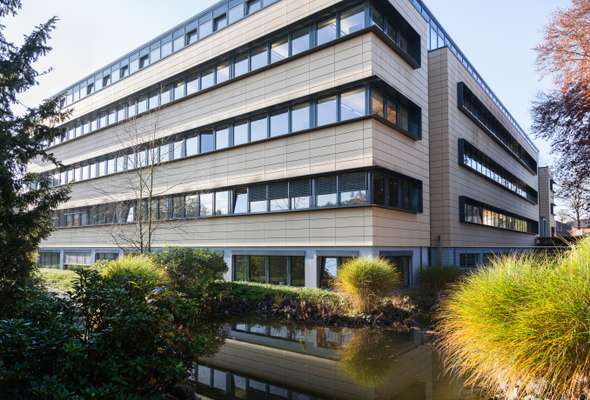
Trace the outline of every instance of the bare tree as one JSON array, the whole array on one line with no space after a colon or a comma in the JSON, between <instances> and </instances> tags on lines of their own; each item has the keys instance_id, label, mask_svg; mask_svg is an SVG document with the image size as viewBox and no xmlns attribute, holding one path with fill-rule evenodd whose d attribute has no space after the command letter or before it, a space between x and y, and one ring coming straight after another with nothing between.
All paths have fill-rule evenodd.
<instances>
[{"instance_id":1,"label":"bare tree","mask_svg":"<svg viewBox=\"0 0 590 400\"><path fill-rule=\"evenodd\" d=\"M564 200L568 207L568 211L567 215L573 220L574 220L578 229L581 229L583 220L587 219L590 214L590 180L585 178L575 171L563 172L558 175L558 187L557 196Z\"/></svg>"}]
</instances>

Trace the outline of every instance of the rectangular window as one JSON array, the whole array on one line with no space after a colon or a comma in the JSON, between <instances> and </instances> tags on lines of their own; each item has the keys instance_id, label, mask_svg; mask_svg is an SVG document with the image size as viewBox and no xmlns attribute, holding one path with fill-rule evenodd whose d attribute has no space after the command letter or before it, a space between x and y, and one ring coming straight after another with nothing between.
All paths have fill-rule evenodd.
<instances>
[{"instance_id":1,"label":"rectangular window","mask_svg":"<svg viewBox=\"0 0 590 400\"><path fill-rule=\"evenodd\" d=\"M235 124L233 129L234 133L234 146L244 144L248 142L248 122L246 121L247 122L239 123Z\"/></svg>"},{"instance_id":2,"label":"rectangular window","mask_svg":"<svg viewBox=\"0 0 590 400\"><path fill-rule=\"evenodd\" d=\"M170 198L161 198L163 199L159 199L158 204L159 202L159 208L158 219L162 220L166 220L171 218L170 202Z\"/></svg>"},{"instance_id":3,"label":"rectangular window","mask_svg":"<svg viewBox=\"0 0 590 400\"><path fill-rule=\"evenodd\" d=\"M341 94L341 106L340 108L341 120L346 120L360 117L365 115L365 111L366 107L365 102L365 88L359 88Z\"/></svg>"},{"instance_id":4,"label":"rectangular window","mask_svg":"<svg viewBox=\"0 0 590 400\"><path fill-rule=\"evenodd\" d=\"M173 35L173 51L176 52L180 50L184 47L185 43L185 39L184 30L183 28L181 29L176 31Z\"/></svg>"},{"instance_id":5,"label":"rectangular window","mask_svg":"<svg viewBox=\"0 0 590 400\"><path fill-rule=\"evenodd\" d=\"M253 213L263 212L267 212L267 201L266 184L261 184L259 185L254 185L249 187L249 202L250 212Z\"/></svg>"},{"instance_id":6,"label":"rectangular window","mask_svg":"<svg viewBox=\"0 0 590 400\"><path fill-rule=\"evenodd\" d=\"M249 277L248 276L248 266L249 256L234 256L234 280L239 281L247 281Z\"/></svg>"},{"instance_id":7,"label":"rectangular window","mask_svg":"<svg viewBox=\"0 0 590 400\"><path fill-rule=\"evenodd\" d=\"M174 86L174 100L177 100L183 98L185 95L185 82L183 81L179 82L177 82Z\"/></svg>"},{"instance_id":8,"label":"rectangular window","mask_svg":"<svg viewBox=\"0 0 590 400\"><path fill-rule=\"evenodd\" d=\"M336 18L331 18L326 20L319 22L317 26L317 31L316 35L317 39L317 46L320 46L326 43L328 43L336 39L337 37Z\"/></svg>"},{"instance_id":9,"label":"rectangular window","mask_svg":"<svg viewBox=\"0 0 590 400\"><path fill-rule=\"evenodd\" d=\"M225 14L222 15L217 17L216 17L213 22L213 27L214 31L217 31L227 26L227 19Z\"/></svg>"},{"instance_id":10,"label":"rectangular window","mask_svg":"<svg viewBox=\"0 0 590 400\"><path fill-rule=\"evenodd\" d=\"M111 125L117 122L117 114L116 109L112 108L114 109L109 110L108 115L108 124Z\"/></svg>"},{"instance_id":11,"label":"rectangular window","mask_svg":"<svg viewBox=\"0 0 590 400\"><path fill-rule=\"evenodd\" d=\"M234 76L236 77L240 76L249 72L249 59L247 54L242 54L244 55L239 55L235 58L234 65Z\"/></svg>"},{"instance_id":12,"label":"rectangular window","mask_svg":"<svg viewBox=\"0 0 590 400\"><path fill-rule=\"evenodd\" d=\"M153 63L159 60L160 58L160 47L159 42L152 44L150 50L150 62Z\"/></svg>"},{"instance_id":13,"label":"rectangular window","mask_svg":"<svg viewBox=\"0 0 590 400\"><path fill-rule=\"evenodd\" d=\"M282 211L289 210L289 186L288 182L276 182L268 185L268 197L270 205L270 211Z\"/></svg>"},{"instance_id":14,"label":"rectangular window","mask_svg":"<svg viewBox=\"0 0 590 400\"><path fill-rule=\"evenodd\" d=\"M216 143L215 148L217 149L221 149L229 147L230 143L230 141L229 128L225 127L226 128L221 128L216 130Z\"/></svg>"},{"instance_id":15,"label":"rectangular window","mask_svg":"<svg viewBox=\"0 0 590 400\"><path fill-rule=\"evenodd\" d=\"M193 29L187 28L188 29L189 29L185 36L185 43L187 46L192 44L196 42L198 39L198 32L195 24L195 26Z\"/></svg>"},{"instance_id":16,"label":"rectangular window","mask_svg":"<svg viewBox=\"0 0 590 400\"><path fill-rule=\"evenodd\" d=\"M131 100L130 99L127 109L127 117L130 118L134 117L137 113L137 106L135 100L135 99Z\"/></svg>"},{"instance_id":17,"label":"rectangular window","mask_svg":"<svg viewBox=\"0 0 590 400\"><path fill-rule=\"evenodd\" d=\"M276 285L288 285L288 272L287 274L288 266L288 257L282 256L268 256L269 268L269 283Z\"/></svg>"},{"instance_id":18,"label":"rectangular window","mask_svg":"<svg viewBox=\"0 0 590 400\"><path fill-rule=\"evenodd\" d=\"M213 132L208 132L204 133L200 133L200 143L201 147L200 149L200 153L204 153L209 152L215 150L215 137Z\"/></svg>"},{"instance_id":19,"label":"rectangular window","mask_svg":"<svg viewBox=\"0 0 590 400\"><path fill-rule=\"evenodd\" d=\"M251 14L261 9L262 5L262 1L260 0L247 0L246 5L246 10L247 14Z\"/></svg>"},{"instance_id":20,"label":"rectangular window","mask_svg":"<svg viewBox=\"0 0 590 400\"><path fill-rule=\"evenodd\" d=\"M173 37L169 36L163 39L162 38L161 53L161 58L165 58L166 57L172 53L172 38Z\"/></svg>"},{"instance_id":21,"label":"rectangular window","mask_svg":"<svg viewBox=\"0 0 590 400\"><path fill-rule=\"evenodd\" d=\"M173 154L174 160L177 160L183 158L184 148L183 150L184 144L184 140L180 139L182 140L177 141L172 144L173 148Z\"/></svg>"},{"instance_id":22,"label":"rectangular window","mask_svg":"<svg viewBox=\"0 0 590 400\"><path fill-rule=\"evenodd\" d=\"M250 125L251 140L252 142L265 139L268 137L268 126L267 122L268 120L266 116L265 116L254 119L251 120Z\"/></svg>"},{"instance_id":23,"label":"rectangular window","mask_svg":"<svg viewBox=\"0 0 590 400\"><path fill-rule=\"evenodd\" d=\"M276 114L271 115L270 120L270 136L272 137L281 136L289 133L289 114L287 110Z\"/></svg>"},{"instance_id":24,"label":"rectangular window","mask_svg":"<svg viewBox=\"0 0 590 400\"><path fill-rule=\"evenodd\" d=\"M103 161L99 161L98 165L99 167L99 171L98 176L105 176L107 173L107 161L105 160L101 160Z\"/></svg>"},{"instance_id":25,"label":"rectangular window","mask_svg":"<svg viewBox=\"0 0 590 400\"><path fill-rule=\"evenodd\" d=\"M210 70L204 71L201 76L201 89L203 90L213 86L215 83L215 77L214 70L212 69Z\"/></svg>"},{"instance_id":26,"label":"rectangular window","mask_svg":"<svg viewBox=\"0 0 590 400\"><path fill-rule=\"evenodd\" d=\"M291 205L291 209L307 209L311 207L311 179L304 178L306 179L302 179L291 181L289 185L289 190Z\"/></svg>"},{"instance_id":27,"label":"rectangular window","mask_svg":"<svg viewBox=\"0 0 590 400\"><path fill-rule=\"evenodd\" d=\"M385 117L384 104L385 104L382 92L379 90L375 88L374 87L371 91L371 113L377 115L378 115L384 118Z\"/></svg>"},{"instance_id":28,"label":"rectangular window","mask_svg":"<svg viewBox=\"0 0 590 400\"><path fill-rule=\"evenodd\" d=\"M243 214L247 213L248 209L248 193L247 188L238 188L233 190L233 214Z\"/></svg>"},{"instance_id":29,"label":"rectangular window","mask_svg":"<svg viewBox=\"0 0 590 400\"><path fill-rule=\"evenodd\" d=\"M285 38L274 42L271 46L271 63L275 63L288 57L289 55L289 43L287 38Z\"/></svg>"},{"instance_id":30,"label":"rectangular window","mask_svg":"<svg viewBox=\"0 0 590 400\"><path fill-rule=\"evenodd\" d=\"M159 162L161 163L165 162L170 161L171 157L170 148L170 144L166 143L167 144L162 144L159 149Z\"/></svg>"},{"instance_id":31,"label":"rectangular window","mask_svg":"<svg viewBox=\"0 0 590 400\"><path fill-rule=\"evenodd\" d=\"M475 254L463 253L461 254L460 255L460 266L463 268L474 268L478 266L479 262L479 254Z\"/></svg>"},{"instance_id":32,"label":"rectangular window","mask_svg":"<svg viewBox=\"0 0 590 400\"><path fill-rule=\"evenodd\" d=\"M139 58L139 69L145 68L146 67L150 64L149 55L148 56L147 54Z\"/></svg>"},{"instance_id":33,"label":"rectangular window","mask_svg":"<svg viewBox=\"0 0 590 400\"><path fill-rule=\"evenodd\" d=\"M337 180L335 176L325 176L323 177L319 177L315 179L316 199L316 207L334 207L338 205L337 196Z\"/></svg>"},{"instance_id":34,"label":"rectangular window","mask_svg":"<svg viewBox=\"0 0 590 400\"><path fill-rule=\"evenodd\" d=\"M199 28L199 34L201 39L204 38L208 36L212 33L213 29L213 24L211 20L207 20L209 21L202 22L200 23Z\"/></svg>"},{"instance_id":35,"label":"rectangular window","mask_svg":"<svg viewBox=\"0 0 590 400\"><path fill-rule=\"evenodd\" d=\"M304 103L293 106L291 112L291 119L292 131L295 132L308 129L310 128L310 103Z\"/></svg>"},{"instance_id":36,"label":"rectangular window","mask_svg":"<svg viewBox=\"0 0 590 400\"><path fill-rule=\"evenodd\" d=\"M251 55L251 70L253 71L268 65L268 48L265 46L252 50Z\"/></svg>"},{"instance_id":37,"label":"rectangular window","mask_svg":"<svg viewBox=\"0 0 590 400\"><path fill-rule=\"evenodd\" d=\"M339 179L340 205L357 205L366 204L368 201L368 195L367 174L364 172L357 172L340 175Z\"/></svg>"},{"instance_id":38,"label":"rectangular window","mask_svg":"<svg viewBox=\"0 0 590 400\"><path fill-rule=\"evenodd\" d=\"M163 105L164 105L170 102L171 100L171 88L168 86L167 86L163 88L160 94L160 104Z\"/></svg>"},{"instance_id":39,"label":"rectangular window","mask_svg":"<svg viewBox=\"0 0 590 400\"><path fill-rule=\"evenodd\" d=\"M215 193L215 215L227 215L229 212L229 191L221 191Z\"/></svg>"},{"instance_id":40,"label":"rectangular window","mask_svg":"<svg viewBox=\"0 0 590 400\"><path fill-rule=\"evenodd\" d=\"M199 76L197 75L192 77L191 77L187 80L186 87L186 95L190 95L199 91Z\"/></svg>"},{"instance_id":41,"label":"rectangular window","mask_svg":"<svg viewBox=\"0 0 590 400\"><path fill-rule=\"evenodd\" d=\"M244 14L244 8L243 4L237 4L239 5L233 7L229 9L229 23L231 24L243 18Z\"/></svg>"},{"instance_id":42,"label":"rectangular window","mask_svg":"<svg viewBox=\"0 0 590 400\"><path fill-rule=\"evenodd\" d=\"M292 35L291 42L291 55L293 56L305 51L310 48L310 33L309 28L307 28L296 32Z\"/></svg>"},{"instance_id":43,"label":"rectangular window","mask_svg":"<svg viewBox=\"0 0 590 400\"><path fill-rule=\"evenodd\" d=\"M305 286L305 258L301 256L294 256L290 257L291 261L291 280L290 285L295 286L301 287Z\"/></svg>"},{"instance_id":44,"label":"rectangular window","mask_svg":"<svg viewBox=\"0 0 590 400\"><path fill-rule=\"evenodd\" d=\"M172 218L177 219L179 219L184 218L185 214L184 213L184 196L182 195L178 195L180 196L176 196L172 197Z\"/></svg>"},{"instance_id":45,"label":"rectangular window","mask_svg":"<svg viewBox=\"0 0 590 400\"><path fill-rule=\"evenodd\" d=\"M191 195L186 195L185 198L185 214L187 218L195 218L199 216L199 198L198 194L193 194Z\"/></svg>"},{"instance_id":46,"label":"rectangular window","mask_svg":"<svg viewBox=\"0 0 590 400\"><path fill-rule=\"evenodd\" d=\"M212 193L201 193L200 196L200 215L201 217L205 216L209 216L213 215L213 210L214 194Z\"/></svg>"},{"instance_id":47,"label":"rectangular window","mask_svg":"<svg viewBox=\"0 0 590 400\"><path fill-rule=\"evenodd\" d=\"M118 121L122 121L126 119L126 113L127 109L126 105L120 105L117 110L117 119Z\"/></svg>"},{"instance_id":48,"label":"rectangular window","mask_svg":"<svg viewBox=\"0 0 590 400\"><path fill-rule=\"evenodd\" d=\"M90 174L90 178L92 179L97 177L97 164L95 163L89 165Z\"/></svg>"},{"instance_id":49,"label":"rectangular window","mask_svg":"<svg viewBox=\"0 0 590 400\"><path fill-rule=\"evenodd\" d=\"M107 170L108 174L112 174L116 172L116 158L112 158L108 160L107 165Z\"/></svg>"},{"instance_id":50,"label":"rectangular window","mask_svg":"<svg viewBox=\"0 0 590 400\"><path fill-rule=\"evenodd\" d=\"M266 283L266 278L265 257L263 256L250 256L249 275L250 273L249 280L255 282L262 283Z\"/></svg>"},{"instance_id":51,"label":"rectangular window","mask_svg":"<svg viewBox=\"0 0 590 400\"><path fill-rule=\"evenodd\" d=\"M86 180L90 178L90 169L88 165L86 165L82 167L82 180Z\"/></svg>"},{"instance_id":52,"label":"rectangular window","mask_svg":"<svg viewBox=\"0 0 590 400\"><path fill-rule=\"evenodd\" d=\"M139 67L139 55L140 54L136 53L132 55L131 55L130 59L129 68L129 74L132 74L138 71ZM123 77L123 76L124 75L120 76Z\"/></svg>"},{"instance_id":53,"label":"rectangular window","mask_svg":"<svg viewBox=\"0 0 590 400\"><path fill-rule=\"evenodd\" d=\"M195 155L199 153L198 139L198 135L194 136L193 136L186 139L186 155L187 157Z\"/></svg>"},{"instance_id":54,"label":"rectangular window","mask_svg":"<svg viewBox=\"0 0 590 400\"><path fill-rule=\"evenodd\" d=\"M153 93L149 98L149 109L152 110L158 107L159 105L159 93L155 92L157 93Z\"/></svg>"},{"instance_id":55,"label":"rectangular window","mask_svg":"<svg viewBox=\"0 0 590 400\"><path fill-rule=\"evenodd\" d=\"M342 36L350 34L359 31L365 27L365 16L364 7L360 6L342 13L340 20L340 35Z\"/></svg>"},{"instance_id":56,"label":"rectangular window","mask_svg":"<svg viewBox=\"0 0 590 400\"><path fill-rule=\"evenodd\" d=\"M217 64L216 73L216 83L219 84L226 81L230 79L230 63L226 62L218 65Z\"/></svg>"},{"instance_id":57,"label":"rectangular window","mask_svg":"<svg viewBox=\"0 0 590 400\"><path fill-rule=\"evenodd\" d=\"M140 114L146 112L148 108L148 98L146 97L142 97L138 100L137 107L137 113Z\"/></svg>"},{"instance_id":58,"label":"rectangular window","mask_svg":"<svg viewBox=\"0 0 590 400\"><path fill-rule=\"evenodd\" d=\"M127 156L123 155L124 156L119 156L117 157L116 168L117 172L122 172L126 170L126 164Z\"/></svg>"},{"instance_id":59,"label":"rectangular window","mask_svg":"<svg viewBox=\"0 0 590 400\"><path fill-rule=\"evenodd\" d=\"M337 122L337 101L336 96L329 96L331 97L323 98L318 100L317 109L317 125L320 126L329 124Z\"/></svg>"}]
</instances>

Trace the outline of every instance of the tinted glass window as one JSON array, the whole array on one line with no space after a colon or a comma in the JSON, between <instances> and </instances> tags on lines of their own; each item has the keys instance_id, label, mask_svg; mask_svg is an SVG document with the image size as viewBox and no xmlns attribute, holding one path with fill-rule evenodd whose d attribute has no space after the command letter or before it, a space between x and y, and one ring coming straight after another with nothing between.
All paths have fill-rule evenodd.
<instances>
[{"instance_id":1,"label":"tinted glass window","mask_svg":"<svg viewBox=\"0 0 590 400\"><path fill-rule=\"evenodd\" d=\"M288 57L289 55L289 51L288 40L289 39L285 38L272 43L271 50L271 62L273 63L279 61Z\"/></svg>"},{"instance_id":2,"label":"tinted glass window","mask_svg":"<svg viewBox=\"0 0 590 400\"><path fill-rule=\"evenodd\" d=\"M250 276L250 281L262 283L266 282L265 260L265 256L250 256L250 266L249 270Z\"/></svg>"},{"instance_id":3,"label":"tinted glass window","mask_svg":"<svg viewBox=\"0 0 590 400\"><path fill-rule=\"evenodd\" d=\"M215 79L214 74L214 70L210 70L202 73L201 80L201 90L206 89L214 85L215 81L213 80Z\"/></svg>"},{"instance_id":4,"label":"tinted glass window","mask_svg":"<svg viewBox=\"0 0 590 400\"><path fill-rule=\"evenodd\" d=\"M365 89L361 88L346 92L341 95L341 120L345 120L359 117L365 115Z\"/></svg>"},{"instance_id":5,"label":"tinted glass window","mask_svg":"<svg viewBox=\"0 0 590 400\"><path fill-rule=\"evenodd\" d=\"M199 91L199 76L195 76L188 79L186 85L186 94L189 95L195 93Z\"/></svg>"},{"instance_id":6,"label":"tinted glass window","mask_svg":"<svg viewBox=\"0 0 590 400\"><path fill-rule=\"evenodd\" d=\"M183 157L183 151L184 143L183 139L172 144L173 148L173 155L175 160L179 159Z\"/></svg>"},{"instance_id":7,"label":"tinted glass window","mask_svg":"<svg viewBox=\"0 0 590 400\"><path fill-rule=\"evenodd\" d=\"M161 51L161 57L163 58L171 54L172 50L172 43L170 39L168 39L168 41L162 44Z\"/></svg>"},{"instance_id":8,"label":"tinted glass window","mask_svg":"<svg viewBox=\"0 0 590 400\"><path fill-rule=\"evenodd\" d=\"M203 153L215 150L215 138L214 134L211 132L209 133L203 133L200 135L201 149L201 153Z\"/></svg>"},{"instance_id":9,"label":"tinted glass window","mask_svg":"<svg viewBox=\"0 0 590 400\"><path fill-rule=\"evenodd\" d=\"M225 215L229 213L229 191L221 191L215 193L215 215Z\"/></svg>"},{"instance_id":10,"label":"tinted glass window","mask_svg":"<svg viewBox=\"0 0 590 400\"><path fill-rule=\"evenodd\" d=\"M200 196L200 216L208 216L213 215L213 204L214 194L212 193L201 193Z\"/></svg>"},{"instance_id":11,"label":"tinted glass window","mask_svg":"<svg viewBox=\"0 0 590 400\"><path fill-rule=\"evenodd\" d=\"M170 149L170 145L168 144L164 144L160 146L159 154L159 158L160 162L166 162L170 160L171 158Z\"/></svg>"},{"instance_id":12,"label":"tinted glass window","mask_svg":"<svg viewBox=\"0 0 590 400\"><path fill-rule=\"evenodd\" d=\"M200 38L203 38L211 34L212 33L213 25L211 20L208 21L200 24L199 29L199 34Z\"/></svg>"},{"instance_id":13,"label":"tinted glass window","mask_svg":"<svg viewBox=\"0 0 590 400\"><path fill-rule=\"evenodd\" d=\"M332 123L337 122L337 105L336 96L333 96L325 98L319 100L317 106L317 125L320 126Z\"/></svg>"},{"instance_id":14,"label":"tinted glass window","mask_svg":"<svg viewBox=\"0 0 590 400\"><path fill-rule=\"evenodd\" d=\"M266 185L263 184L259 185L254 185L249 188L249 204L251 213L262 212L266 212L267 210L266 189Z\"/></svg>"},{"instance_id":15,"label":"tinted glass window","mask_svg":"<svg viewBox=\"0 0 590 400\"><path fill-rule=\"evenodd\" d=\"M270 211L280 211L289 210L289 203L288 182L276 182L268 185L268 195L270 207Z\"/></svg>"},{"instance_id":16,"label":"tinted glass window","mask_svg":"<svg viewBox=\"0 0 590 400\"><path fill-rule=\"evenodd\" d=\"M305 286L305 261L304 257L291 257L291 286Z\"/></svg>"},{"instance_id":17,"label":"tinted glass window","mask_svg":"<svg viewBox=\"0 0 590 400\"><path fill-rule=\"evenodd\" d=\"M346 35L360 30L365 27L365 17L364 10L361 6L356 8L345 12L341 15L340 25L341 35Z\"/></svg>"},{"instance_id":18,"label":"tinted glass window","mask_svg":"<svg viewBox=\"0 0 590 400\"><path fill-rule=\"evenodd\" d=\"M311 204L311 179L298 179L290 182L289 189L289 193L291 201L291 209L305 209L310 208Z\"/></svg>"},{"instance_id":19,"label":"tinted glass window","mask_svg":"<svg viewBox=\"0 0 590 400\"><path fill-rule=\"evenodd\" d=\"M316 207L333 207L337 205L336 176L327 176L325 177L320 177L316 178Z\"/></svg>"},{"instance_id":20,"label":"tinted glass window","mask_svg":"<svg viewBox=\"0 0 590 400\"><path fill-rule=\"evenodd\" d=\"M270 133L271 137L280 136L289 133L289 115L288 110L280 113L271 115L270 122Z\"/></svg>"},{"instance_id":21,"label":"tinted glass window","mask_svg":"<svg viewBox=\"0 0 590 400\"><path fill-rule=\"evenodd\" d=\"M238 5L229 9L229 22L230 24L240 19L244 16L244 6L241 4Z\"/></svg>"},{"instance_id":22,"label":"tinted glass window","mask_svg":"<svg viewBox=\"0 0 590 400\"><path fill-rule=\"evenodd\" d=\"M248 201L247 196L247 188L239 188L233 190L233 214L239 214L246 213L248 205L247 204Z\"/></svg>"},{"instance_id":23,"label":"tinted glass window","mask_svg":"<svg viewBox=\"0 0 590 400\"><path fill-rule=\"evenodd\" d=\"M248 281L248 262L249 256L234 256L234 279L237 281Z\"/></svg>"},{"instance_id":24,"label":"tinted glass window","mask_svg":"<svg viewBox=\"0 0 590 400\"><path fill-rule=\"evenodd\" d=\"M185 209L186 217L197 217L199 212L199 197L196 193L192 195L186 195L185 198Z\"/></svg>"},{"instance_id":25,"label":"tinted glass window","mask_svg":"<svg viewBox=\"0 0 590 400\"><path fill-rule=\"evenodd\" d=\"M252 120L250 124L251 134L251 141L255 141L264 139L268 137L267 117L265 115L264 117Z\"/></svg>"},{"instance_id":26,"label":"tinted glass window","mask_svg":"<svg viewBox=\"0 0 590 400\"><path fill-rule=\"evenodd\" d=\"M216 149L221 149L229 147L230 140L229 133L229 128L223 128L221 129L217 129L216 132Z\"/></svg>"},{"instance_id":27,"label":"tinted glass window","mask_svg":"<svg viewBox=\"0 0 590 400\"><path fill-rule=\"evenodd\" d=\"M183 82L177 82L174 86L174 100L179 99L185 96L185 83Z\"/></svg>"},{"instance_id":28,"label":"tinted glass window","mask_svg":"<svg viewBox=\"0 0 590 400\"><path fill-rule=\"evenodd\" d=\"M199 150L198 145L198 136L192 136L194 137L187 138L186 141L186 153L187 157L198 154Z\"/></svg>"},{"instance_id":29,"label":"tinted glass window","mask_svg":"<svg viewBox=\"0 0 590 400\"><path fill-rule=\"evenodd\" d=\"M262 5L261 0L247 0L246 6L247 10L247 13L250 14L256 11L260 10Z\"/></svg>"},{"instance_id":30,"label":"tinted glass window","mask_svg":"<svg viewBox=\"0 0 590 400\"><path fill-rule=\"evenodd\" d=\"M262 47L252 51L251 56L251 70L255 70L262 67L266 66L268 63L268 50L266 47Z\"/></svg>"},{"instance_id":31,"label":"tinted glass window","mask_svg":"<svg viewBox=\"0 0 590 400\"><path fill-rule=\"evenodd\" d=\"M235 77L237 77L246 73L249 72L248 63L249 65L249 59L247 54L243 55L241 55L236 57L234 64L234 73Z\"/></svg>"},{"instance_id":32,"label":"tinted glass window","mask_svg":"<svg viewBox=\"0 0 590 400\"><path fill-rule=\"evenodd\" d=\"M277 285L287 285L287 273L288 257L282 256L269 256L269 283Z\"/></svg>"},{"instance_id":33,"label":"tinted glass window","mask_svg":"<svg viewBox=\"0 0 590 400\"><path fill-rule=\"evenodd\" d=\"M302 130L309 129L310 127L310 107L309 103L304 103L293 106L291 113L292 117L291 119L292 131L294 132Z\"/></svg>"},{"instance_id":34,"label":"tinted glass window","mask_svg":"<svg viewBox=\"0 0 590 400\"><path fill-rule=\"evenodd\" d=\"M170 87L167 87L163 89L160 95L160 101L161 105L163 105L169 103L171 99L171 92Z\"/></svg>"},{"instance_id":35,"label":"tinted glass window","mask_svg":"<svg viewBox=\"0 0 590 400\"><path fill-rule=\"evenodd\" d=\"M218 84L226 81L230 79L230 64L228 63L224 63L217 66L217 79L216 83Z\"/></svg>"},{"instance_id":36,"label":"tinted glass window","mask_svg":"<svg viewBox=\"0 0 590 400\"><path fill-rule=\"evenodd\" d=\"M245 122L234 125L234 145L238 145L243 144L248 142L248 122Z\"/></svg>"},{"instance_id":37,"label":"tinted glass window","mask_svg":"<svg viewBox=\"0 0 590 400\"><path fill-rule=\"evenodd\" d=\"M295 55L307 50L310 48L310 36L309 29L304 29L293 34L291 44L291 55Z\"/></svg>"}]
</instances>

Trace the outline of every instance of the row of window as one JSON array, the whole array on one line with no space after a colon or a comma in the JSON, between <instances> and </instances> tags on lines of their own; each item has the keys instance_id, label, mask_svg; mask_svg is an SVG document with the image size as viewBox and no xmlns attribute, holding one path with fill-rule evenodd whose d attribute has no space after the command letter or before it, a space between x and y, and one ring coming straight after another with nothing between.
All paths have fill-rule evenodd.
<instances>
[{"instance_id":1,"label":"row of window","mask_svg":"<svg viewBox=\"0 0 590 400\"><path fill-rule=\"evenodd\" d=\"M461 221L463 222L503 229L519 232L533 234L538 234L538 222L496 208L474 200L464 197L460 197L460 209Z\"/></svg>"},{"instance_id":2,"label":"row of window","mask_svg":"<svg viewBox=\"0 0 590 400\"><path fill-rule=\"evenodd\" d=\"M459 144L460 164L491 180L521 197L533 203L537 203L538 195L536 191L493 160L477 149L464 139L460 139Z\"/></svg>"},{"instance_id":3,"label":"row of window","mask_svg":"<svg viewBox=\"0 0 590 400\"><path fill-rule=\"evenodd\" d=\"M287 34L273 41L265 41L249 50L200 69L176 81L159 84L141 95L134 95L118 103L68 123L62 136L55 138L50 145L56 145L126 120L198 92L239 77L247 73L296 55L316 46L320 46L367 27L366 16L369 12L376 20L375 24L393 35L391 39L407 43L399 31L393 28L391 24L386 22L378 11L365 5L334 14L310 25Z\"/></svg>"},{"instance_id":4,"label":"row of window","mask_svg":"<svg viewBox=\"0 0 590 400\"><path fill-rule=\"evenodd\" d=\"M140 202L132 201L104 204L57 211L53 215L54 226L59 227L132 223L139 220L168 220L190 218L204 218L213 216L238 215L311 209L371 205L372 192L382 192L392 199L409 199L379 205L395 208L410 212L420 212L422 207L421 182L405 176L379 170L368 170L337 174L300 178L269 183L263 183L214 191L195 192L153 199L149 208L146 200ZM383 176L384 179L373 180L373 174ZM372 187L368 182L374 182ZM386 189L380 186L386 184Z\"/></svg>"},{"instance_id":5,"label":"row of window","mask_svg":"<svg viewBox=\"0 0 590 400\"><path fill-rule=\"evenodd\" d=\"M229 0L211 10L206 11L177 29L156 39L142 48L126 56L90 77L79 82L62 93L62 106L68 106L152 64L178 51L243 18L279 0Z\"/></svg>"},{"instance_id":6,"label":"row of window","mask_svg":"<svg viewBox=\"0 0 590 400\"><path fill-rule=\"evenodd\" d=\"M459 82L457 91L458 95L458 106L463 111L486 131L496 141L508 149L511 154L521 163L531 170L533 174L537 174L537 163L535 160L481 101L475 95L463 82Z\"/></svg>"},{"instance_id":7,"label":"row of window","mask_svg":"<svg viewBox=\"0 0 590 400\"><path fill-rule=\"evenodd\" d=\"M242 255L240 256L234 256L233 265L233 280L240 281L246 281L262 283L268 283L276 285L305 286L305 264L303 256L254 256Z\"/></svg>"},{"instance_id":8,"label":"row of window","mask_svg":"<svg viewBox=\"0 0 590 400\"><path fill-rule=\"evenodd\" d=\"M60 171L49 172L50 185L55 186L86 180L156 164L163 163L227 148L294 133L372 114L380 116L403 131L412 130L412 136L420 135L421 117L421 110L382 83L376 83L299 102L289 106L276 106L266 112L249 118L239 117L227 123L168 139L164 142L159 142L151 147L136 152L131 149L122 150L115 154L85 161L75 166L71 166ZM373 101L366 101L369 95Z\"/></svg>"}]
</instances>

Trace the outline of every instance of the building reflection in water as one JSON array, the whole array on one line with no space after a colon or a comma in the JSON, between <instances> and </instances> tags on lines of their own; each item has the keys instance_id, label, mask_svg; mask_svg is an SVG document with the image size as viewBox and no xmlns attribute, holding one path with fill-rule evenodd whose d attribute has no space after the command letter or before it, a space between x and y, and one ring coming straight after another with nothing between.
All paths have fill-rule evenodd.
<instances>
[{"instance_id":1,"label":"building reflection in water","mask_svg":"<svg viewBox=\"0 0 590 400\"><path fill-rule=\"evenodd\" d=\"M400 334L380 330L341 328L315 327L293 324L241 323L228 325L226 342L217 354L203 360L194 368L193 375L198 393L213 399L290 399L294 400L329 399L418 399L477 399L474 395L443 375L437 355L422 333Z\"/></svg>"}]
</instances>

